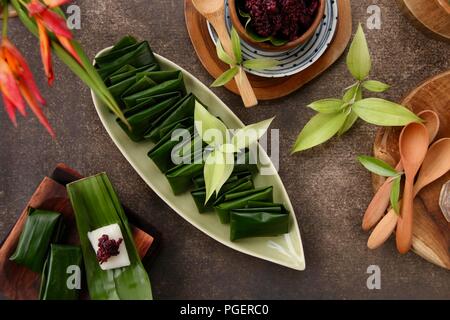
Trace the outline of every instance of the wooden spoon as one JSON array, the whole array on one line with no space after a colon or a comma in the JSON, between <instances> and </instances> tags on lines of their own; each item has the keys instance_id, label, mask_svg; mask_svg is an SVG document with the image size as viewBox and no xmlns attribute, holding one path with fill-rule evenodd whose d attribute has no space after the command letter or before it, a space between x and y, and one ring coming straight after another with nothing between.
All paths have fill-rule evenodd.
<instances>
[{"instance_id":1,"label":"wooden spoon","mask_svg":"<svg viewBox=\"0 0 450 320\"><path fill-rule=\"evenodd\" d=\"M414 198L426 186L446 174L450 169L450 138L444 138L437 141L430 147L424 160L414 187L413 192ZM391 208L388 213L384 216L374 229L368 240L367 245L370 249L375 249L382 245L390 236L394 230L398 220L398 214Z\"/></svg>"},{"instance_id":2,"label":"wooden spoon","mask_svg":"<svg viewBox=\"0 0 450 320\"><path fill-rule=\"evenodd\" d=\"M377 224L378 221L382 218L386 211L389 205L390 195L392 187L393 178L388 178L383 184L377 191L370 203L364 215L362 225L363 230L367 231ZM425 121L425 125L429 133L430 140L429 143L431 144L434 140L439 130L440 124L439 115L438 117L437 113L431 110L425 110L417 114L419 117ZM397 172L403 170L403 166L401 161L399 161L395 168Z\"/></svg>"},{"instance_id":3,"label":"wooden spoon","mask_svg":"<svg viewBox=\"0 0 450 320\"><path fill-rule=\"evenodd\" d=\"M225 19L225 8L223 0L192 0L194 6L201 15L205 17L207 21L209 21L214 28L224 49L231 57L234 56L232 48L231 39L226 26ZM245 107L252 107L257 105L258 103L257 99L245 72L240 66L239 71L235 78L235 80Z\"/></svg>"},{"instance_id":4,"label":"wooden spoon","mask_svg":"<svg viewBox=\"0 0 450 320\"><path fill-rule=\"evenodd\" d=\"M413 211L413 201L414 195L413 191L414 179L427 153L429 141L429 136L428 131L424 125L420 123L409 123L401 132L399 140L399 145L400 157L404 168L405 178L405 182L403 194L403 202L401 208L401 216L400 216L397 224L396 241L398 251L403 254L408 252L411 247L412 241Z\"/></svg>"}]
</instances>

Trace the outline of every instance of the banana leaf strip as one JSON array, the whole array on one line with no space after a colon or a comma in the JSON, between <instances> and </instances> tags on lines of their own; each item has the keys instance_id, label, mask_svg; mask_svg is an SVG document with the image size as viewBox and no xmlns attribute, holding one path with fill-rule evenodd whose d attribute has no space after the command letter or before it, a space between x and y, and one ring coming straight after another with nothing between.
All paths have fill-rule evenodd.
<instances>
[{"instance_id":1,"label":"banana leaf strip","mask_svg":"<svg viewBox=\"0 0 450 320\"><path fill-rule=\"evenodd\" d=\"M252 173L249 171L242 171L238 172L233 172L230 177L227 181L227 183L232 181L236 181L240 179L249 177L251 180ZM203 174L193 178L194 187L197 189L204 187L205 187L205 180Z\"/></svg>"},{"instance_id":2,"label":"banana leaf strip","mask_svg":"<svg viewBox=\"0 0 450 320\"><path fill-rule=\"evenodd\" d=\"M142 72L148 72L156 70L160 69L158 68L160 67L156 64L151 64L136 69L136 68L133 67L128 65L126 66L132 67L127 71L120 71L125 67L123 67L111 75L107 80L107 84L111 84L112 85L120 82L124 80L132 77L136 75L137 73Z\"/></svg>"},{"instance_id":3,"label":"banana leaf strip","mask_svg":"<svg viewBox=\"0 0 450 320\"><path fill-rule=\"evenodd\" d=\"M219 196L214 200L213 205L213 206L217 206L226 200L225 199L225 198L227 194L233 194L245 191L247 191L255 189L253 181L250 175L249 177L245 177L236 181L232 181L229 185L229 187L224 191L226 192L219 192Z\"/></svg>"},{"instance_id":4,"label":"banana leaf strip","mask_svg":"<svg viewBox=\"0 0 450 320\"><path fill-rule=\"evenodd\" d=\"M143 99L143 100L139 102L139 104L132 108L126 109L123 111L126 118L152 107L155 105L167 100L168 99L174 97L178 97L178 99L181 99L181 94L178 92L170 92L163 94L154 96L149 98Z\"/></svg>"},{"instance_id":5,"label":"banana leaf strip","mask_svg":"<svg viewBox=\"0 0 450 320\"><path fill-rule=\"evenodd\" d=\"M11 261L24 266L35 272L41 273L49 250L50 243L59 241L62 227L62 219L60 213L49 211L29 208L28 215L24 228L20 236L17 247L14 253L10 258Z\"/></svg>"},{"instance_id":6,"label":"banana leaf strip","mask_svg":"<svg viewBox=\"0 0 450 320\"><path fill-rule=\"evenodd\" d=\"M72 206L74 210L83 256L89 293L92 300L152 300L152 292L148 275L142 264L134 243L131 229L122 207L109 179L105 173L97 175L68 184L67 189ZM131 264L129 266L110 270L102 270L87 235L91 231L110 224L116 224L120 226Z\"/></svg>"},{"instance_id":7,"label":"banana leaf strip","mask_svg":"<svg viewBox=\"0 0 450 320\"><path fill-rule=\"evenodd\" d=\"M111 53L132 45L137 43L138 41L132 36L130 36L128 35L119 40L111 49L100 54L98 57L102 57Z\"/></svg>"},{"instance_id":8,"label":"banana leaf strip","mask_svg":"<svg viewBox=\"0 0 450 320\"><path fill-rule=\"evenodd\" d=\"M107 63L103 63L99 65L97 60L98 71L100 75L103 80L107 79L111 74L125 65L129 64L137 68L142 67L146 65L153 64L157 64L156 58L154 57L153 53L150 48L149 43L145 41L138 44L134 50L125 54L118 58L112 61ZM125 50L131 48L129 47L119 50Z\"/></svg>"},{"instance_id":9,"label":"banana leaf strip","mask_svg":"<svg viewBox=\"0 0 450 320\"><path fill-rule=\"evenodd\" d=\"M273 201L273 187L271 186L269 187L257 188L257 189L239 192L235 193L225 194L223 202L215 206L214 207L220 219L221 223L226 224L230 222L230 211L234 209L244 208L248 201L252 200L265 201Z\"/></svg>"},{"instance_id":10,"label":"banana leaf strip","mask_svg":"<svg viewBox=\"0 0 450 320\"><path fill-rule=\"evenodd\" d=\"M132 94L140 92L153 87L158 84L152 80L148 77L143 77L138 80L123 93L123 96L132 95Z\"/></svg>"},{"instance_id":11,"label":"banana leaf strip","mask_svg":"<svg viewBox=\"0 0 450 320\"><path fill-rule=\"evenodd\" d=\"M196 98L191 92L179 103L177 108L172 112L164 119L156 127L151 130L148 136L152 141L157 141L161 138L160 132L161 128L165 127L171 124L181 120L187 117L193 117L194 113L195 103Z\"/></svg>"},{"instance_id":12,"label":"banana leaf strip","mask_svg":"<svg viewBox=\"0 0 450 320\"><path fill-rule=\"evenodd\" d=\"M120 48L116 48L105 53L97 57L96 56L95 62L99 68L101 68L110 64L111 64L120 58L127 54L131 52L135 52L142 43L136 43Z\"/></svg>"},{"instance_id":13,"label":"banana leaf strip","mask_svg":"<svg viewBox=\"0 0 450 320\"><path fill-rule=\"evenodd\" d=\"M232 210L230 214L230 240L233 241L244 238L253 237L262 237L275 236L289 232L289 215L273 213L263 211L250 213L242 213L236 210Z\"/></svg>"},{"instance_id":14,"label":"banana leaf strip","mask_svg":"<svg viewBox=\"0 0 450 320\"><path fill-rule=\"evenodd\" d=\"M184 95L186 91L183 80L182 74L180 73L178 78L161 83L156 86L140 92L130 95L131 96L122 97L122 100L128 109L138 104L137 100L143 98L148 98L153 96L169 92L178 91Z\"/></svg>"},{"instance_id":15,"label":"banana leaf strip","mask_svg":"<svg viewBox=\"0 0 450 320\"><path fill-rule=\"evenodd\" d=\"M213 207L218 199L222 198L224 194L249 190L254 189L253 180L246 178L240 180L234 181L234 179L231 179L232 181L227 180L220 190L219 195L213 195L208 201L205 205L206 195L206 190L204 187L199 189L193 190L191 193L192 196L200 213L211 211L213 211Z\"/></svg>"},{"instance_id":16,"label":"banana leaf strip","mask_svg":"<svg viewBox=\"0 0 450 320\"><path fill-rule=\"evenodd\" d=\"M114 84L108 87L108 89L111 94L123 110L126 106L121 99L122 94L136 82L135 77L131 77L124 80L120 82Z\"/></svg>"},{"instance_id":17,"label":"banana leaf strip","mask_svg":"<svg viewBox=\"0 0 450 320\"><path fill-rule=\"evenodd\" d=\"M289 212L285 207L283 204L277 203L268 202L256 201L248 201L247 204L246 208L272 208L277 207L281 209L280 213L287 214L289 214Z\"/></svg>"},{"instance_id":18,"label":"banana leaf strip","mask_svg":"<svg viewBox=\"0 0 450 320\"><path fill-rule=\"evenodd\" d=\"M182 76L182 75L181 71L177 70L173 70L169 71L153 71L149 72L145 71L139 72L135 75L138 80L143 77L147 77L151 79L155 82L159 84L166 82L170 80L174 80L179 79L180 75Z\"/></svg>"},{"instance_id":19,"label":"banana leaf strip","mask_svg":"<svg viewBox=\"0 0 450 320\"><path fill-rule=\"evenodd\" d=\"M152 107L131 116L127 118L128 122L132 129L131 132L126 125L119 118L117 120L122 128L128 135L133 141L137 142L143 140L146 133L151 127L153 119L156 117L162 112L169 109L176 104L180 97L172 97Z\"/></svg>"},{"instance_id":20,"label":"banana leaf strip","mask_svg":"<svg viewBox=\"0 0 450 320\"><path fill-rule=\"evenodd\" d=\"M165 173L176 166L172 160L172 151L175 146L179 143L182 138L180 135L180 140L171 140L172 132L168 132L149 152L148 155L153 161L162 173ZM183 124L179 123L173 130L179 129L186 128ZM194 129L193 125L192 127L188 128L189 132L193 135Z\"/></svg>"},{"instance_id":21,"label":"banana leaf strip","mask_svg":"<svg viewBox=\"0 0 450 320\"><path fill-rule=\"evenodd\" d=\"M191 163L193 164L181 164L173 168L166 172L166 176L173 191L175 195L180 194L189 190L189 188L193 185L192 178L198 174L203 171L204 164Z\"/></svg>"},{"instance_id":22,"label":"banana leaf strip","mask_svg":"<svg viewBox=\"0 0 450 320\"><path fill-rule=\"evenodd\" d=\"M181 124L183 127L187 127L190 125L194 124L194 118L192 117L187 117L170 124L169 124L166 126L160 128L159 133L160 131L160 136L161 138L165 136L169 132L173 132L174 128L179 125Z\"/></svg>"},{"instance_id":23,"label":"banana leaf strip","mask_svg":"<svg viewBox=\"0 0 450 320\"><path fill-rule=\"evenodd\" d=\"M80 246L75 246L51 244L49 253L45 264L41 282L40 295L40 300L77 300L79 296L79 289L81 284L82 256L82 252Z\"/></svg>"}]
</instances>

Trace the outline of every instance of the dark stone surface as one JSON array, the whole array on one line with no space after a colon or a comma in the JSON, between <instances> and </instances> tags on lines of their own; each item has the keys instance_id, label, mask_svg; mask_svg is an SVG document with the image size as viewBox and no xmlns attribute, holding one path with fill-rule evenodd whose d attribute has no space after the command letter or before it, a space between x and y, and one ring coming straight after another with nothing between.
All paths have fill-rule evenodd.
<instances>
[{"instance_id":1,"label":"dark stone surface","mask_svg":"<svg viewBox=\"0 0 450 320\"><path fill-rule=\"evenodd\" d=\"M33 116L20 120L18 129L12 128L4 111L0 111L0 237L4 237L15 221L38 183L59 162L65 162L87 175L106 170L123 202L157 227L164 236L164 246L150 271L155 297L159 299L211 298L216 299L259 299L264 298L287 299L335 298L339 299L372 298L450 298L450 284L448 271L438 268L412 253L402 256L397 253L393 239L376 252L366 249L367 235L360 228L362 215L372 195L370 176L355 160L357 154L370 154L376 127L359 122L346 136L304 153L290 157L289 151L300 129L314 112L304 108L307 103L320 98L338 96L351 81L343 57L320 77L289 97L275 101L262 103L255 109L244 109L238 97L223 89L214 90L246 124L276 116L274 127L281 129L281 145L280 174L291 197L301 229L306 257L307 271L298 272L233 251L201 233L171 210L141 180L115 146L102 126L92 104L89 91L61 62L55 60L56 80L53 88L48 88L43 77L37 41L15 20L11 22L10 37L26 55L49 104L45 111L58 135L56 142L51 139ZM212 80L196 58L186 31L182 0L147 1L108 0L96 1L77 1L82 10L82 29L75 33L90 56L129 33L148 40L154 50L190 71L208 85ZM449 68L449 45L425 37L404 18L393 1L353 1L353 26L367 20L366 8L377 3L382 9L382 30L368 30L367 35L373 58L373 78L390 83L394 87L383 97L397 101L422 81ZM382 277L382 290L368 290L366 286L366 268L372 264L380 265Z\"/></svg>"}]
</instances>

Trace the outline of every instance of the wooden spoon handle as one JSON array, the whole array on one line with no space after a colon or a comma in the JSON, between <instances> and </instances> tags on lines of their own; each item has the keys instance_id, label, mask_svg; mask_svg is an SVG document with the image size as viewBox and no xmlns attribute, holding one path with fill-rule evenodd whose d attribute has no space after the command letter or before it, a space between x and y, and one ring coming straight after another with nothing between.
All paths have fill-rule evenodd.
<instances>
[{"instance_id":1,"label":"wooden spoon handle","mask_svg":"<svg viewBox=\"0 0 450 320\"><path fill-rule=\"evenodd\" d=\"M383 216L387 209L389 205L390 199L390 194L392 187L392 179L388 178L378 190L371 201L364 215L362 225L363 230L366 231L370 230Z\"/></svg>"},{"instance_id":2,"label":"wooden spoon handle","mask_svg":"<svg viewBox=\"0 0 450 320\"><path fill-rule=\"evenodd\" d=\"M410 250L412 242L413 213L413 201L414 197L413 192L413 179L407 177L405 184L401 209L401 216L398 220L396 236L396 242L398 251L403 254L408 252Z\"/></svg>"},{"instance_id":3,"label":"wooden spoon handle","mask_svg":"<svg viewBox=\"0 0 450 320\"><path fill-rule=\"evenodd\" d=\"M369 249L375 249L382 245L390 236L393 232L397 224L398 216L392 208L381 220L376 226L372 232L368 240L367 245Z\"/></svg>"},{"instance_id":4,"label":"wooden spoon handle","mask_svg":"<svg viewBox=\"0 0 450 320\"><path fill-rule=\"evenodd\" d=\"M249 108L255 106L259 103L258 102L253 89L244 70L241 67L239 71L235 78L234 78L245 107ZM224 22L224 18L217 16L209 18L209 21L213 26L225 51L231 56L235 56L232 49L231 39L229 35Z\"/></svg>"},{"instance_id":5,"label":"wooden spoon handle","mask_svg":"<svg viewBox=\"0 0 450 320\"><path fill-rule=\"evenodd\" d=\"M392 187L393 178L388 178L377 191L370 203L364 215L362 225L363 230L367 231L373 227L384 215L389 205L390 201L390 194ZM403 166L401 160L395 167L396 171L403 171Z\"/></svg>"}]
</instances>

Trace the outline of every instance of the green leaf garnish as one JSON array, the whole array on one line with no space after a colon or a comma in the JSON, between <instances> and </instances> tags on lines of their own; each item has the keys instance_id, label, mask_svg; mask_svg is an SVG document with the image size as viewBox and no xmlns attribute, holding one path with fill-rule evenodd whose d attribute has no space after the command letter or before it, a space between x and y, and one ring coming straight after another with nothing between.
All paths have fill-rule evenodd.
<instances>
[{"instance_id":1,"label":"green leaf garnish","mask_svg":"<svg viewBox=\"0 0 450 320\"><path fill-rule=\"evenodd\" d=\"M218 40L216 44L216 50L218 58L222 61L230 65L235 65L236 63L235 59L231 57L225 52L219 40Z\"/></svg>"},{"instance_id":2,"label":"green leaf garnish","mask_svg":"<svg viewBox=\"0 0 450 320\"><path fill-rule=\"evenodd\" d=\"M316 101L308 105L308 107L320 113L335 113L341 111L343 106L345 103L343 100L339 99L330 98L328 99L324 99Z\"/></svg>"},{"instance_id":3,"label":"green leaf garnish","mask_svg":"<svg viewBox=\"0 0 450 320\"><path fill-rule=\"evenodd\" d=\"M235 56L235 60L237 64L241 64L242 62L242 55L240 39L238 34L234 27L231 30L231 34L232 48Z\"/></svg>"},{"instance_id":4,"label":"green leaf garnish","mask_svg":"<svg viewBox=\"0 0 450 320\"><path fill-rule=\"evenodd\" d=\"M316 115L308 122L300 133L293 148L292 153L293 153L308 149L318 145L328 140L335 135L342 126L347 116L345 112L341 112L337 113L331 114L320 113Z\"/></svg>"},{"instance_id":5,"label":"green leaf garnish","mask_svg":"<svg viewBox=\"0 0 450 320\"><path fill-rule=\"evenodd\" d=\"M399 205L400 187L401 179L401 175L400 175L396 177L395 177L392 182L392 187L390 195L390 199L391 207L392 207L398 216L400 214Z\"/></svg>"},{"instance_id":6,"label":"green leaf garnish","mask_svg":"<svg viewBox=\"0 0 450 320\"><path fill-rule=\"evenodd\" d=\"M272 118L253 124L249 125L243 128L236 130L235 134L232 139L232 144L236 149L236 151L249 147L251 145L261 138L266 132L272 122L274 118Z\"/></svg>"},{"instance_id":7,"label":"green leaf garnish","mask_svg":"<svg viewBox=\"0 0 450 320\"><path fill-rule=\"evenodd\" d=\"M376 158L375 157L365 156L360 156L359 155L358 160L365 168L371 172L384 177L391 177L396 176L399 174L394 168L384 161Z\"/></svg>"},{"instance_id":8,"label":"green leaf garnish","mask_svg":"<svg viewBox=\"0 0 450 320\"><path fill-rule=\"evenodd\" d=\"M211 87L217 87L225 85L227 83L233 79L239 71L239 67L238 66L234 66L226 71L215 80L211 85Z\"/></svg>"},{"instance_id":9,"label":"green leaf garnish","mask_svg":"<svg viewBox=\"0 0 450 320\"><path fill-rule=\"evenodd\" d=\"M368 76L371 69L371 60L369 51L367 43L361 24L359 24L358 28L350 47L346 60L348 69L355 79L360 80L360 81L364 79Z\"/></svg>"},{"instance_id":10,"label":"green leaf garnish","mask_svg":"<svg viewBox=\"0 0 450 320\"><path fill-rule=\"evenodd\" d=\"M343 135L345 133L349 130L351 129L354 124L358 119L358 115L355 112L351 111L347 116L347 117L343 125L339 130L337 134L339 136Z\"/></svg>"},{"instance_id":11,"label":"green leaf garnish","mask_svg":"<svg viewBox=\"0 0 450 320\"><path fill-rule=\"evenodd\" d=\"M360 118L372 124L383 126L403 126L413 122L421 122L420 118L408 109L396 103L377 98L367 98L354 103L353 110Z\"/></svg>"},{"instance_id":12,"label":"green leaf garnish","mask_svg":"<svg viewBox=\"0 0 450 320\"><path fill-rule=\"evenodd\" d=\"M376 92L378 93L383 92L389 89L390 87L389 85L379 81L373 80L367 80L362 83L362 86L366 89L372 92Z\"/></svg>"},{"instance_id":13,"label":"green leaf garnish","mask_svg":"<svg viewBox=\"0 0 450 320\"><path fill-rule=\"evenodd\" d=\"M227 128L223 122L209 113L206 109L200 102L196 101L195 104L194 116L196 129L203 141L209 145L214 145L218 146L226 142L226 140L228 133ZM222 136L220 137L214 137L210 135L215 131ZM216 138L220 138L221 141L216 141Z\"/></svg>"},{"instance_id":14,"label":"green leaf garnish","mask_svg":"<svg viewBox=\"0 0 450 320\"><path fill-rule=\"evenodd\" d=\"M249 69L258 70L270 69L279 65L280 64L278 60L267 58L256 58L258 59L253 59L244 61L243 64L244 67Z\"/></svg>"},{"instance_id":15,"label":"green leaf garnish","mask_svg":"<svg viewBox=\"0 0 450 320\"><path fill-rule=\"evenodd\" d=\"M206 191L206 196L205 205L214 193L214 192L218 193L223 185L228 179L233 172L234 164L234 155L230 154L224 153L217 149L214 149L208 156L205 162L204 169L204 175Z\"/></svg>"}]
</instances>

